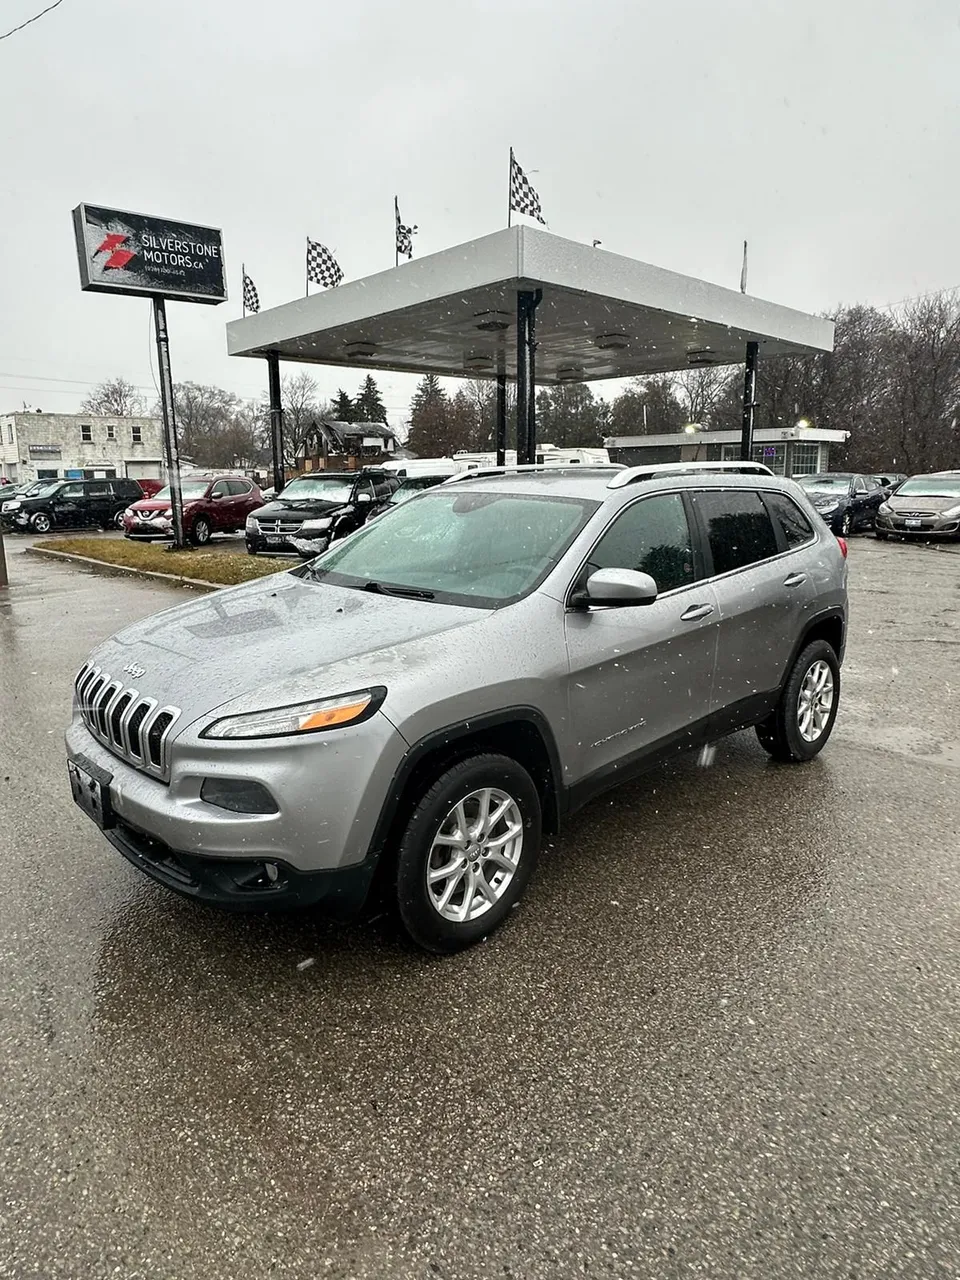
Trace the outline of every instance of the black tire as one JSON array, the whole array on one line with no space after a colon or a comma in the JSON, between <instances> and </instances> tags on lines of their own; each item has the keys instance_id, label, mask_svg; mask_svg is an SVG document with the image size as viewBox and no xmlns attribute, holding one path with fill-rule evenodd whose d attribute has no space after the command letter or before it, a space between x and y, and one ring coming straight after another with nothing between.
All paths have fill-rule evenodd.
<instances>
[{"instance_id":1,"label":"black tire","mask_svg":"<svg viewBox=\"0 0 960 1280\"><path fill-rule=\"evenodd\" d=\"M888 540L889 536L888 532L875 528L874 532L877 539L881 541L885 541Z\"/></svg>"},{"instance_id":2,"label":"black tire","mask_svg":"<svg viewBox=\"0 0 960 1280\"><path fill-rule=\"evenodd\" d=\"M255 556L259 554L258 550L247 541L246 546L247 554Z\"/></svg>"},{"instance_id":3,"label":"black tire","mask_svg":"<svg viewBox=\"0 0 960 1280\"><path fill-rule=\"evenodd\" d=\"M535 868L541 844L541 808L538 792L528 773L515 760L499 754L483 754L464 761L443 772L420 798L403 831L397 853L395 887L397 905L402 925L414 943L426 951L443 954L454 952L483 940L501 924L519 900ZM516 804L522 824L521 846L515 871L495 902L474 919L456 923L442 915L429 892L427 878L436 837L458 803L485 788L497 788ZM462 881L453 896L465 901L465 886ZM474 853L475 865L482 865L482 857ZM464 851L465 867L471 853Z\"/></svg>"},{"instance_id":4,"label":"black tire","mask_svg":"<svg viewBox=\"0 0 960 1280\"><path fill-rule=\"evenodd\" d=\"M117 511L114 515L112 523L113 528L123 531L124 529L124 510L122 509Z\"/></svg>"},{"instance_id":5,"label":"black tire","mask_svg":"<svg viewBox=\"0 0 960 1280\"><path fill-rule=\"evenodd\" d=\"M840 691L840 669L836 653L830 644L823 640L817 640L806 646L798 656L790 672L777 707L769 718L756 726L756 732L761 745L775 759L783 762L800 763L811 760L823 749L831 734L838 710ZM818 736L812 741L804 737L800 730L800 700L802 685L807 674L818 662L825 662L830 671L833 684L833 697L828 717Z\"/></svg>"},{"instance_id":6,"label":"black tire","mask_svg":"<svg viewBox=\"0 0 960 1280\"><path fill-rule=\"evenodd\" d=\"M840 519L839 535L846 538L851 536L854 532L854 523L852 514L847 510Z\"/></svg>"},{"instance_id":7,"label":"black tire","mask_svg":"<svg viewBox=\"0 0 960 1280\"><path fill-rule=\"evenodd\" d=\"M193 523L190 532L190 539L193 544L197 546L203 546L210 542L212 531L210 522L205 516L198 516Z\"/></svg>"},{"instance_id":8,"label":"black tire","mask_svg":"<svg viewBox=\"0 0 960 1280\"><path fill-rule=\"evenodd\" d=\"M52 518L47 512L38 511L31 516L29 523L34 532L38 534L45 534L51 531L54 523Z\"/></svg>"}]
</instances>

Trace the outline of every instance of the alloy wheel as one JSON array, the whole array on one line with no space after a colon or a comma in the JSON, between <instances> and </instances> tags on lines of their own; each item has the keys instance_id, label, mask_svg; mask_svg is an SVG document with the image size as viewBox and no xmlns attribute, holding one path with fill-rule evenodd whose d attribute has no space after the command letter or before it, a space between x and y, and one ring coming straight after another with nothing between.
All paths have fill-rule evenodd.
<instances>
[{"instance_id":1,"label":"alloy wheel","mask_svg":"<svg viewBox=\"0 0 960 1280\"><path fill-rule=\"evenodd\" d=\"M827 662L821 659L813 663L807 671L801 684L798 701L798 729L805 742L815 742L822 735L829 721L834 701L834 682L831 670Z\"/></svg>"},{"instance_id":2,"label":"alloy wheel","mask_svg":"<svg viewBox=\"0 0 960 1280\"><path fill-rule=\"evenodd\" d=\"M484 916L503 896L518 870L523 846L523 821L517 801L502 788L488 787L470 793L451 808L434 837L426 867L428 897L433 907L443 919L462 924Z\"/></svg>"}]
</instances>

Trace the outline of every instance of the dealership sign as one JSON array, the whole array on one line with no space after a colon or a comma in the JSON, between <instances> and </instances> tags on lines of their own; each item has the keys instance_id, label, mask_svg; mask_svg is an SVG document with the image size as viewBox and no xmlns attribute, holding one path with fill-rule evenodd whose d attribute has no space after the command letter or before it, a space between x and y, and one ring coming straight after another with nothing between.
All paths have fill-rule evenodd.
<instances>
[{"instance_id":1,"label":"dealership sign","mask_svg":"<svg viewBox=\"0 0 960 1280\"><path fill-rule=\"evenodd\" d=\"M227 299L221 232L216 229L81 203L73 212L82 288L87 291L176 299L215 304Z\"/></svg>"}]
</instances>

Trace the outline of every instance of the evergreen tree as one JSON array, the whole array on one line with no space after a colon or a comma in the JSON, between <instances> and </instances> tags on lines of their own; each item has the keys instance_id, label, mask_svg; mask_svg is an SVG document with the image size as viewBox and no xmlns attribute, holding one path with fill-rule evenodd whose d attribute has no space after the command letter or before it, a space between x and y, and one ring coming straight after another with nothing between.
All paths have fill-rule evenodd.
<instances>
[{"instance_id":1,"label":"evergreen tree","mask_svg":"<svg viewBox=\"0 0 960 1280\"><path fill-rule=\"evenodd\" d=\"M435 374L427 374L420 382L412 399L409 431L407 446L418 457L445 457L451 450L450 400Z\"/></svg>"},{"instance_id":2,"label":"evergreen tree","mask_svg":"<svg viewBox=\"0 0 960 1280\"><path fill-rule=\"evenodd\" d=\"M368 374L362 384L355 401L355 421L387 423L387 413L377 384L373 376Z\"/></svg>"},{"instance_id":3,"label":"evergreen tree","mask_svg":"<svg viewBox=\"0 0 960 1280\"><path fill-rule=\"evenodd\" d=\"M355 405L347 393L340 389L331 404L331 416L333 421L352 422L357 420Z\"/></svg>"}]
</instances>

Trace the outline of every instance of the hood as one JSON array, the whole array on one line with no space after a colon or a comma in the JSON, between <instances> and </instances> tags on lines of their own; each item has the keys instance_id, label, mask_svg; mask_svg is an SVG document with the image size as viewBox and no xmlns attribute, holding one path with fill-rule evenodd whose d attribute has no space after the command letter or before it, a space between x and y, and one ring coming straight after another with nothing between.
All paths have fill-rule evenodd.
<instances>
[{"instance_id":1,"label":"hood","mask_svg":"<svg viewBox=\"0 0 960 1280\"><path fill-rule=\"evenodd\" d=\"M208 595L136 623L100 646L90 659L116 677L135 684L140 693L183 708L183 725L232 701L240 708L282 705L306 698L333 695L369 684L387 684L405 669L433 659L417 649L425 640L464 626L482 624L491 616L488 610L405 599L301 580L289 573L282 573ZM134 681L122 668L135 663L145 673Z\"/></svg>"},{"instance_id":2,"label":"hood","mask_svg":"<svg viewBox=\"0 0 960 1280\"><path fill-rule=\"evenodd\" d=\"M148 513L164 511L170 509L171 504L169 500L143 499L139 499L129 504L132 509L138 512L144 512ZM191 500L185 500L183 504L185 508Z\"/></svg>"},{"instance_id":3,"label":"hood","mask_svg":"<svg viewBox=\"0 0 960 1280\"><path fill-rule=\"evenodd\" d=\"M896 493L889 497L887 501L894 512L901 513L914 510L938 513L960 506L960 495L937 495L911 494L903 495Z\"/></svg>"},{"instance_id":4,"label":"hood","mask_svg":"<svg viewBox=\"0 0 960 1280\"><path fill-rule=\"evenodd\" d=\"M351 509L349 504L317 498L310 498L296 501L275 500L253 511L253 516L258 519L272 520L285 518L304 519L314 516L330 515Z\"/></svg>"}]
</instances>

